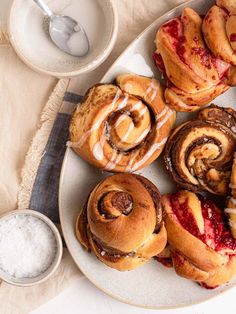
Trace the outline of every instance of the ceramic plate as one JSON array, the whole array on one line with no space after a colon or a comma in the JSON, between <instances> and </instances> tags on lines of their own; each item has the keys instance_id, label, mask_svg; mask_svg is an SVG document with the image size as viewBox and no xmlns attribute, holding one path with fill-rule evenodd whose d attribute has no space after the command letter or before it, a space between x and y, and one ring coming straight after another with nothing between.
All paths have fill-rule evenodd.
<instances>
[{"instance_id":1,"label":"ceramic plate","mask_svg":"<svg viewBox=\"0 0 236 314\"><path fill-rule=\"evenodd\" d=\"M75 220L85 201L89 191L102 179L109 174L100 171L89 165L77 156L71 149L67 149L62 171L61 177L59 203L60 207L60 214L63 232L70 252L81 271L99 288L115 298L127 303L148 308L163 308L180 307L201 302L218 295L232 287L236 284L236 278L227 285L223 287L213 290L207 290L202 288L195 283L180 277L176 275L173 269L167 269L153 259L143 266L132 271L126 272L120 272L110 268L98 261L94 255L88 253L84 250L76 239L74 232ZM159 77L160 75L153 64L152 55L155 49L154 44L154 40L157 29L163 22L180 14L183 8L188 6L193 8L202 14L212 5L214 1L199 0L188 2L169 12L157 20L140 35L128 48L113 65L103 78L103 82L110 82L120 73L132 72L149 76ZM158 160L153 162L150 166L138 172L151 180L159 189L161 193L165 193L173 191L174 187L164 168L162 159L158 157ZM231 88L228 92L216 99L214 103L221 106L234 106L236 98L236 88ZM178 114L178 123L188 118L188 114Z\"/></svg>"}]
</instances>

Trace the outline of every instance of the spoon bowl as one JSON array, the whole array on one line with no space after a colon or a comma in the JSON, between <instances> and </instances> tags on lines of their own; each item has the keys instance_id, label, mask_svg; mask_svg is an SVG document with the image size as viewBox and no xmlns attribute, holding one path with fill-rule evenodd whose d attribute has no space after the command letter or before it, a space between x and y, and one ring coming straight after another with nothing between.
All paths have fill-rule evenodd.
<instances>
[{"instance_id":1,"label":"spoon bowl","mask_svg":"<svg viewBox=\"0 0 236 314\"><path fill-rule=\"evenodd\" d=\"M69 16L59 15L54 14L46 4L43 0L33 0L40 8L50 19L49 26L49 32L51 39L57 47L66 53L70 54L70 55L78 57L82 57L86 55L89 51L89 41L86 33L81 25L74 19Z\"/></svg>"},{"instance_id":2,"label":"spoon bowl","mask_svg":"<svg viewBox=\"0 0 236 314\"><path fill-rule=\"evenodd\" d=\"M82 26L77 23L77 21L68 16L54 15L50 17L49 29L49 33L52 40L60 49L69 54L73 56L84 57L89 51L89 42L86 34Z\"/></svg>"}]
</instances>

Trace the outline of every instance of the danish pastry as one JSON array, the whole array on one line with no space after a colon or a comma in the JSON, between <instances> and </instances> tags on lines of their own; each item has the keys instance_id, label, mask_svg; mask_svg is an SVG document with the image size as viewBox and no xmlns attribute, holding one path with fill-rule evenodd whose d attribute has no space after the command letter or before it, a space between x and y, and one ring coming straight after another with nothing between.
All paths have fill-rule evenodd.
<instances>
[{"instance_id":1,"label":"danish pastry","mask_svg":"<svg viewBox=\"0 0 236 314\"><path fill-rule=\"evenodd\" d=\"M193 111L197 110L202 106L207 104L220 94L226 91L229 87L226 79L230 65L219 58L215 57L206 46L202 34L202 19L193 9L186 8L179 17L172 19L161 26L156 35L156 45L157 49L154 55L154 60L156 64L163 73L166 80L167 87L165 91L165 97L167 104L177 111Z\"/></svg>"},{"instance_id":2,"label":"danish pastry","mask_svg":"<svg viewBox=\"0 0 236 314\"><path fill-rule=\"evenodd\" d=\"M175 271L181 276L198 282L203 286L207 288L214 288L227 282L236 274L236 241L231 235L222 212L214 203L186 190L182 190L174 194L163 195L162 202L165 214L165 221L173 264Z\"/></svg>"},{"instance_id":3,"label":"danish pastry","mask_svg":"<svg viewBox=\"0 0 236 314\"><path fill-rule=\"evenodd\" d=\"M76 234L78 239L85 248L94 252L98 259L108 266L121 271L133 269L145 263L152 257L158 254L164 249L167 239L166 231L162 217L162 211L159 191L149 180L139 175L125 174L117 174L107 178L96 186L90 194L82 212L79 215L76 224Z\"/></svg>"},{"instance_id":4,"label":"danish pastry","mask_svg":"<svg viewBox=\"0 0 236 314\"><path fill-rule=\"evenodd\" d=\"M177 127L170 137L166 145L164 155L165 164L168 171L173 179L179 187L196 192L207 191L214 194L229 196L229 184L233 157L236 147L236 112L230 108L223 108L212 105L201 110L195 120L184 123Z\"/></svg>"},{"instance_id":5,"label":"danish pastry","mask_svg":"<svg viewBox=\"0 0 236 314\"><path fill-rule=\"evenodd\" d=\"M116 81L117 85L107 84L97 85L89 89L81 104L74 113L70 125L70 140L69 144L75 151L79 155L93 165L106 171L119 172L133 172L146 166L156 159L162 151L172 128L175 122L176 113L165 104L163 94L163 89L158 81L151 78L143 77L137 75L125 74L117 77Z\"/></svg>"}]
</instances>

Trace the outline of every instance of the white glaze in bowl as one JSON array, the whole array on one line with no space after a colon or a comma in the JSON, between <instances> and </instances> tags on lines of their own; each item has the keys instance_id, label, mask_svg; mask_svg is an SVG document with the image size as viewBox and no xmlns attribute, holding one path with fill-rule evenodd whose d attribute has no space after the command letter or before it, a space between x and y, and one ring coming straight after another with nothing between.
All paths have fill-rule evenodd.
<instances>
[{"instance_id":1,"label":"white glaze in bowl","mask_svg":"<svg viewBox=\"0 0 236 314\"><path fill-rule=\"evenodd\" d=\"M58 77L72 77L93 70L103 62L110 53L116 40L118 24L116 10L113 4L112 0L45 0L54 13L68 15L79 21L86 31L90 42L90 52L85 57L73 57L61 51L55 46L49 37L48 32L48 21L41 11L32 0L14 0L10 13L8 22L11 43L19 56L26 64L35 70L50 75Z\"/></svg>"}]
</instances>

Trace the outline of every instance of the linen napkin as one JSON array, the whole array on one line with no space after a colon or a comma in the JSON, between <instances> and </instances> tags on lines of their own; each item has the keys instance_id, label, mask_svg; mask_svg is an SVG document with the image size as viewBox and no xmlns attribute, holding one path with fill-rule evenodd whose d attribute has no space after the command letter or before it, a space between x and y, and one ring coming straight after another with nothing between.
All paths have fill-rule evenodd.
<instances>
[{"instance_id":1,"label":"linen napkin","mask_svg":"<svg viewBox=\"0 0 236 314\"><path fill-rule=\"evenodd\" d=\"M39 211L50 217L54 222L59 223L58 208L58 189L60 172L68 136L68 127L71 113L80 100L85 91L92 85L98 82L117 57L134 38L159 16L183 1L177 0L114 0L117 6L119 18L119 32L117 42L112 53L105 63L92 72L70 80L59 80L56 85L55 79L38 74L27 68L17 57L9 44L5 31L0 34L0 86L1 90L0 103L1 112L0 119L0 162L1 166L0 179L0 213L19 208L31 208ZM6 314L10 313L19 314L27 313L34 308L45 302L57 294L74 279L79 278L81 274L74 264L68 252L64 249L64 256L59 269L50 280L35 287L25 288L14 287L2 282L0 286L0 295L1 313ZM48 101L46 101L54 86L55 87ZM39 117L42 110L41 118Z\"/></svg>"}]
</instances>

